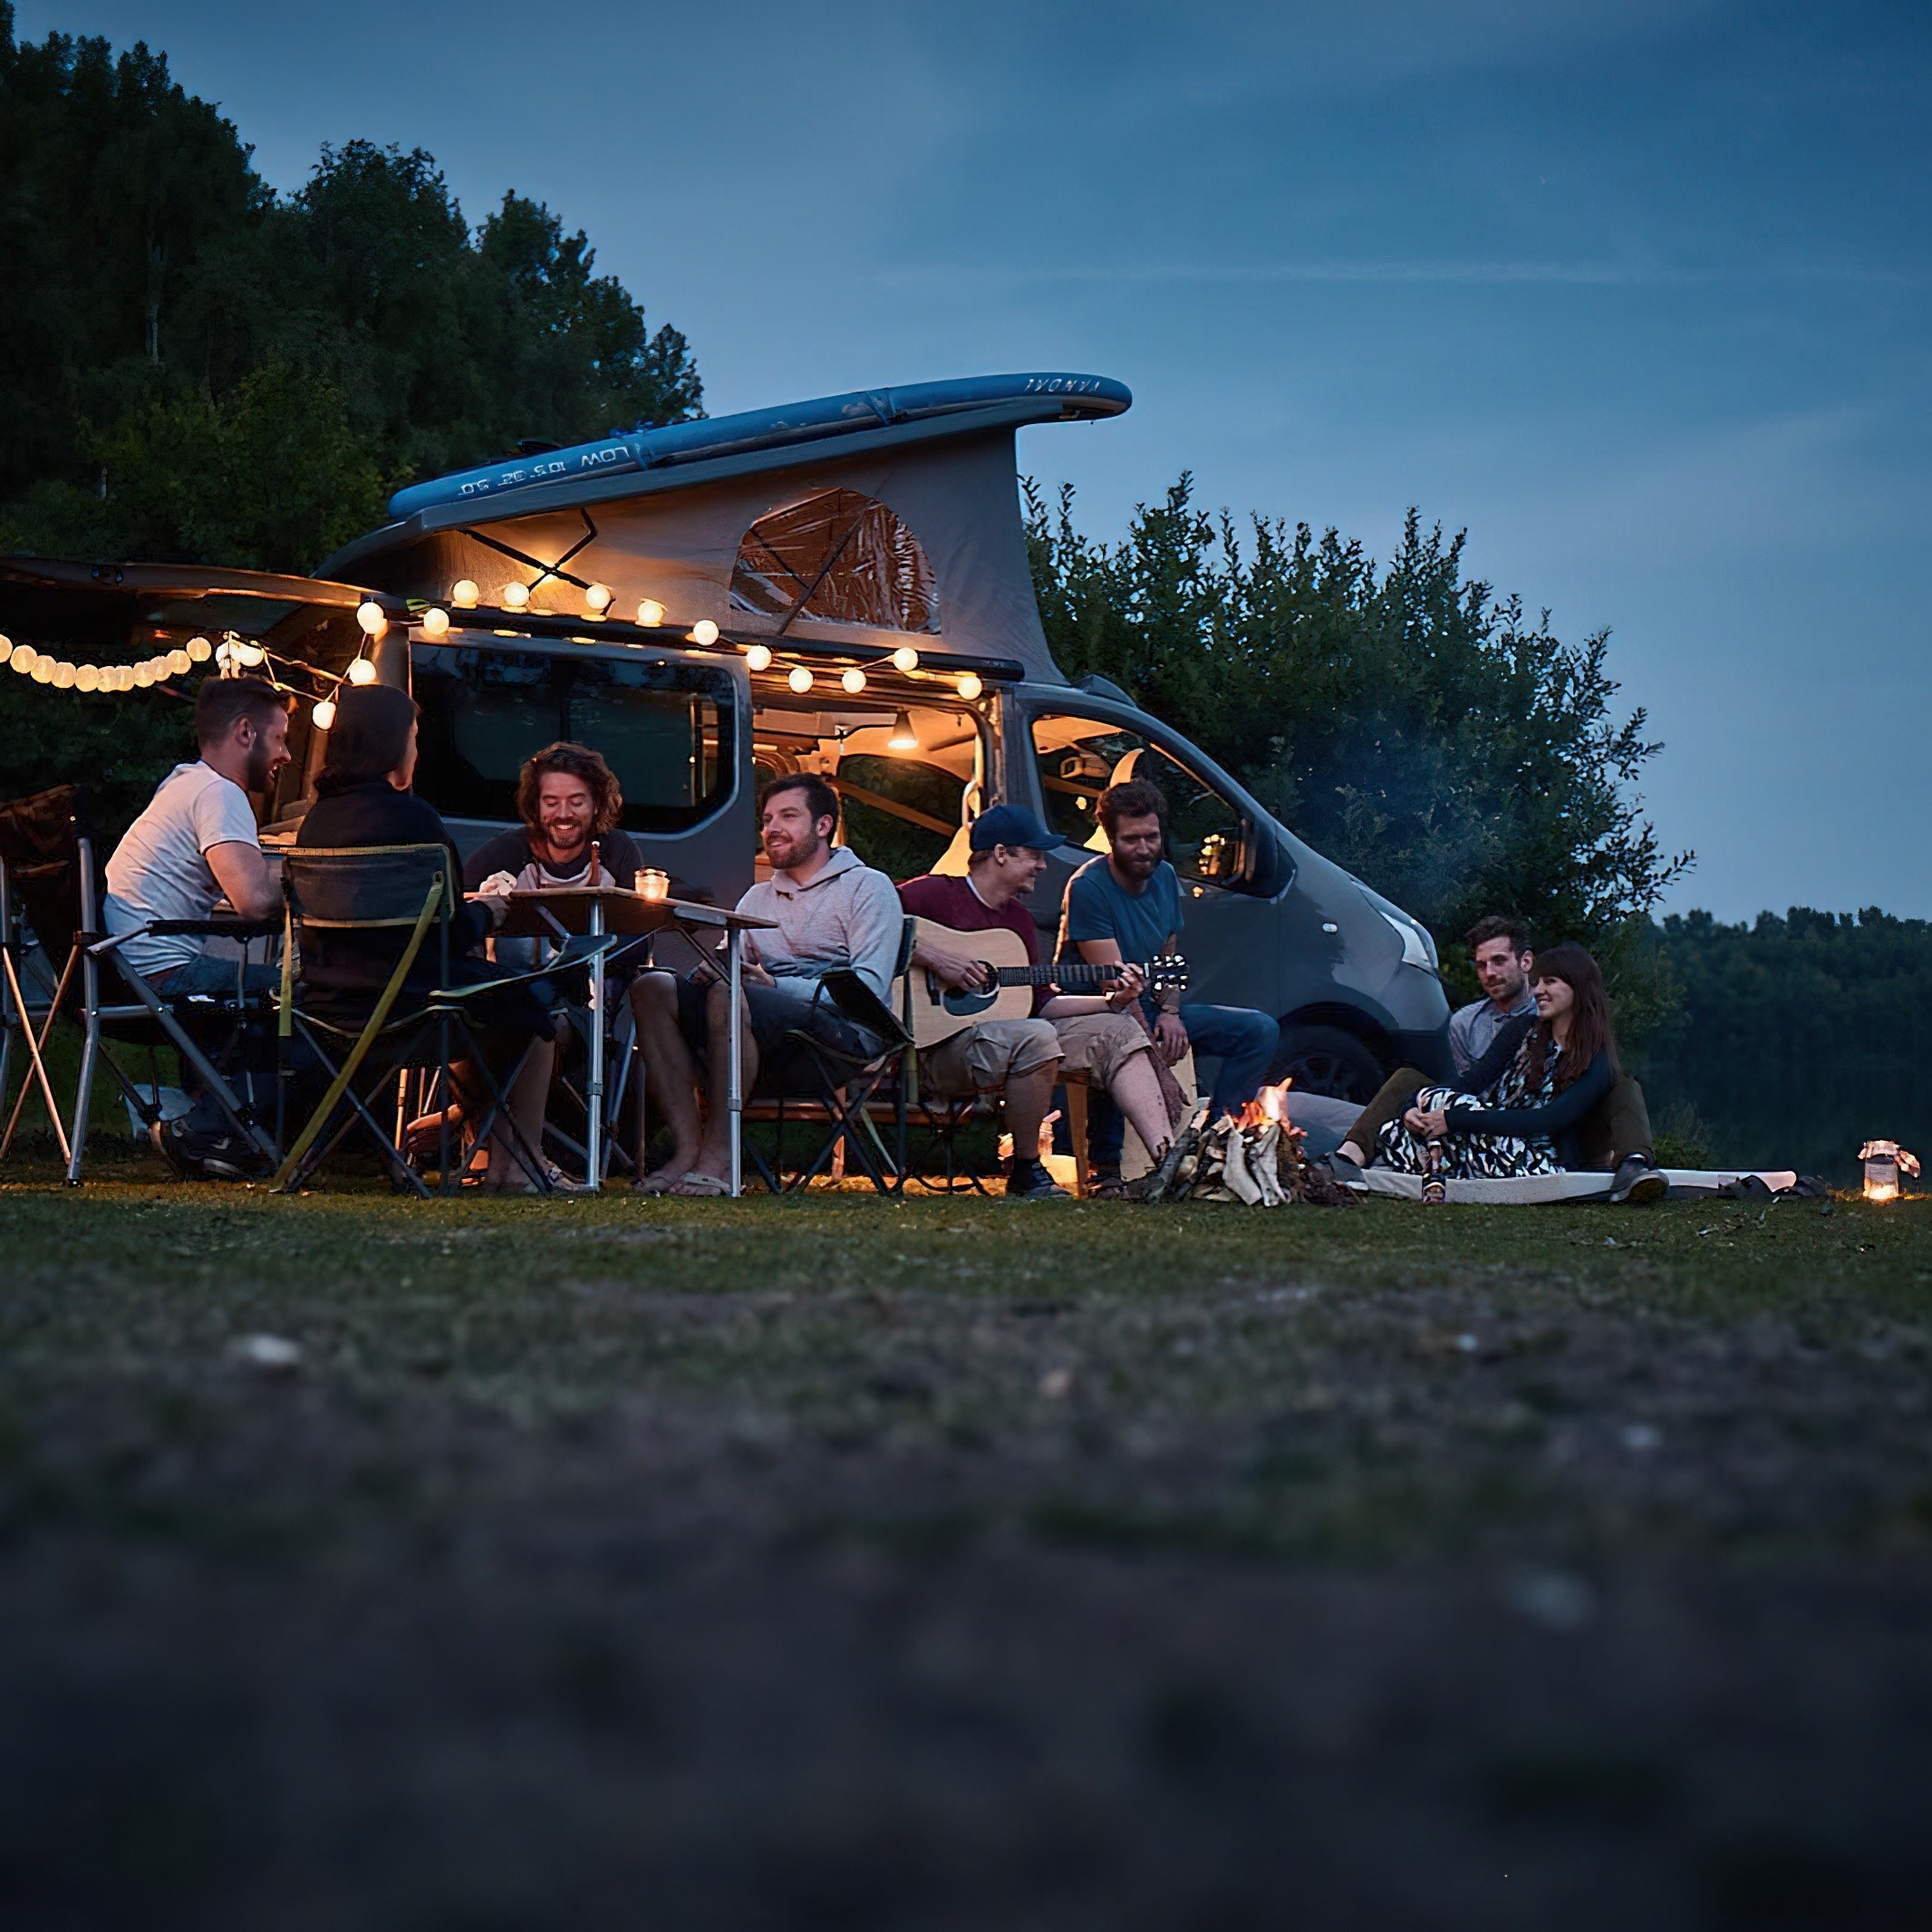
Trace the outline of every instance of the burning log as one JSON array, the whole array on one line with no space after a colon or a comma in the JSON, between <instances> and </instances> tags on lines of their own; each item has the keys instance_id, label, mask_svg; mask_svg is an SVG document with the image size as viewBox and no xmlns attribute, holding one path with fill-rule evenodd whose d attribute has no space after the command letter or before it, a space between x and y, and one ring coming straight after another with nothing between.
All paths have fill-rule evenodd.
<instances>
[{"instance_id":1,"label":"burning log","mask_svg":"<svg viewBox=\"0 0 1932 1932\"><path fill-rule=\"evenodd\" d=\"M1287 1082L1264 1089L1237 1115L1225 1115L1210 1125L1205 1106L1197 1107L1180 1128L1155 1171L1128 1189L1132 1197L1149 1203L1168 1200L1232 1202L1264 1209L1298 1203L1353 1204L1348 1191L1312 1173L1300 1157L1301 1132L1287 1118L1284 1101Z\"/></svg>"}]
</instances>

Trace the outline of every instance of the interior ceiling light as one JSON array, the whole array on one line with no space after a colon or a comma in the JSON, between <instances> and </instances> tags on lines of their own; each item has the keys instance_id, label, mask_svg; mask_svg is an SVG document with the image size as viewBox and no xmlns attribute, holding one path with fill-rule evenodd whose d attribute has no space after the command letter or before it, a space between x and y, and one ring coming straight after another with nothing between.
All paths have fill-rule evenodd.
<instances>
[{"instance_id":1,"label":"interior ceiling light","mask_svg":"<svg viewBox=\"0 0 1932 1932\"><path fill-rule=\"evenodd\" d=\"M913 729L908 711L902 710L897 713L891 734L887 741L888 749L897 751L908 751L919 749L919 741Z\"/></svg>"}]
</instances>

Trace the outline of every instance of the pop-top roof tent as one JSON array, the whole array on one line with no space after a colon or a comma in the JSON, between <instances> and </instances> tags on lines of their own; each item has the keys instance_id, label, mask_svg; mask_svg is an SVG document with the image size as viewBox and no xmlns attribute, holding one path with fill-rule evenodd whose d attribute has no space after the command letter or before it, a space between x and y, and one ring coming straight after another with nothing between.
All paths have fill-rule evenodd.
<instances>
[{"instance_id":1,"label":"pop-top roof tent","mask_svg":"<svg viewBox=\"0 0 1932 1932\"><path fill-rule=\"evenodd\" d=\"M1015 432L1024 425L1116 416L1132 403L1127 387L1104 376L1038 373L993 376L846 394L759 411L649 429L574 448L546 449L409 487L391 498L392 521L328 558L320 575L415 599L446 603L463 579L478 585L482 607L497 606L506 585L528 591L528 612L582 621L594 585L614 592L610 615L629 620L643 599L663 605L662 623L681 630L707 619L740 642L783 635L792 648L888 650L908 642L924 653L996 663L1037 681L1063 681L1039 627L1016 488Z\"/></svg>"}]
</instances>

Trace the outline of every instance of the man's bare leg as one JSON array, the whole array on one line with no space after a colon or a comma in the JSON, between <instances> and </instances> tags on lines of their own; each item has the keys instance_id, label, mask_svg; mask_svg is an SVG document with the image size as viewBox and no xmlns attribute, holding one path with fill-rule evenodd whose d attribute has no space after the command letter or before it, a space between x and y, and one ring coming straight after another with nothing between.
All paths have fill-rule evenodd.
<instances>
[{"instance_id":1,"label":"man's bare leg","mask_svg":"<svg viewBox=\"0 0 1932 1932\"><path fill-rule=\"evenodd\" d=\"M1035 1159L1038 1152L1041 1125L1059 1075L1059 1060L1056 1058L1026 1072L1009 1076L1003 1096L1007 1125L1012 1137L1016 1161Z\"/></svg>"},{"instance_id":2,"label":"man's bare leg","mask_svg":"<svg viewBox=\"0 0 1932 1932\"><path fill-rule=\"evenodd\" d=\"M1135 1052L1116 1071L1107 1091L1142 1141L1151 1157L1158 1159L1173 1135L1158 1076L1149 1051Z\"/></svg>"},{"instance_id":3,"label":"man's bare leg","mask_svg":"<svg viewBox=\"0 0 1932 1932\"><path fill-rule=\"evenodd\" d=\"M669 972L651 971L633 980L630 993L648 1088L672 1133L673 1149L665 1171L675 1178L691 1168L698 1160L701 1135L698 1095L698 1067L678 1023L677 981Z\"/></svg>"},{"instance_id":4,"label":"man's bare leg","mask_svg":"<svg viewBox=\"0 0 1932 1932\"><path fill-rule=\"evenodd\" d=\"M498 1187L531 1181L517 1155L518 1138L528 1157L541 1162L542 1134L557 1049L554 1040L533 1040L504 1102L509 1126L500 1122L491 1129L487 1184Z\"/></svg>"},{"instance_id":5,"label":"man's bare leg","mask_svg":"<svg viewBox=\"0 0 1932 1932\"><path fill-rule=\"evenodd\" d=\"M706 1115L702 1144L691 1170L721 1181L729 1177L731 1120L728 1106L729 1070L729 993L724 981L712 984L708 994L708 1084ZM739 1009L741 1044L740 1094L749 1095L757 1077L759 1063L757 1046L749 1029L747 1006L741 995Z\"/></svg>"}]
</instances>

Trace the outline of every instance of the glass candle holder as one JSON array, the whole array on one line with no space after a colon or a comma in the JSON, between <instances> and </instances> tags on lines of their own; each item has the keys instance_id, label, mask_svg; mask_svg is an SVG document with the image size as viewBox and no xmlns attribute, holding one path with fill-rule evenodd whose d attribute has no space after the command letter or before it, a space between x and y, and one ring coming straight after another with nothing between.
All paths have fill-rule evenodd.
<instances>
[{"instance_id":1,"label":"glass candle holder","mask_svg":"<svg viewBox=\"0 0 1932 1932\"><path fill-rule=\"evenodd\" d=\"M636 884L639 896L650 901L662 902L670 896L670 879L668 874L657 868L644 868L638 873Z\"/></svg>"}]
</instances>

